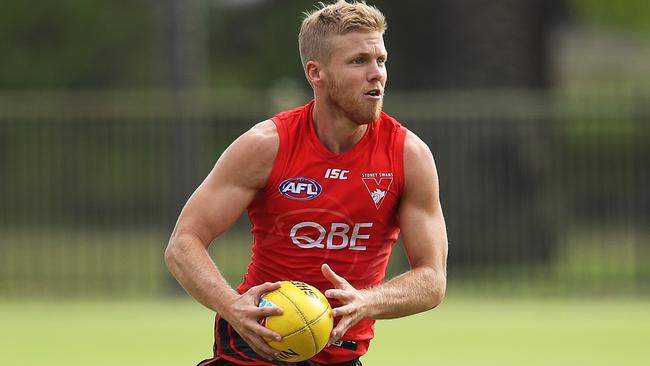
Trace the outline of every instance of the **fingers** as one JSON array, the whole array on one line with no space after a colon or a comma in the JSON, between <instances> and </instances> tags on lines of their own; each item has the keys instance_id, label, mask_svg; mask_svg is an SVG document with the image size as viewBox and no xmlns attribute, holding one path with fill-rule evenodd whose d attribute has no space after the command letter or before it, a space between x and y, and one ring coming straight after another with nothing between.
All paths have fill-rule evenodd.
<instances>
[{"instance_id":1,"label":"fingers","mask_svg":"<svg viewBox=\"0 0 650 366\"><path fill-rule=\"evenodd\" d=\"M274 305L273 303L267 302L262 306L259 305L259 300L262 295L268 291L264 291L269 288L274 289L280 286L279 283L267 283L255 287L254 291L252 287L249 291L252 290L251 296L254 296L255 301L258 307L254 313L259 318L281 315L283 313L283 309ZM261 295L257 295L261 291L263 291Z\"/></svg>"},{"instance_id":2,"label":"fingers","mask_svg":"<svg viewBox=\"0 0 650 366\"><path fill-rule=\"evenodd\" d=\"M276 306L269 306L259 307L259 298L266 293L274 290L280 288L280 282L266 282L260 285L251 287L244 295L252 297L255 306L258 306L258 309L253 310L253 314L258 318L269 316L280 315L284 312L282 309Z\"/></svg>"},{"instance_id":3,"label":"fingers","mask_svg":"<svg viewBox=\"0 0 650 366\"><path fill-rule=\"evenodd\" d=\"M332 314L333 318L341 317L342 316L353 315L355 312L355 307L350 305L345 305L343 306L337 307L332 309Z\"/></svg>"},{"instance_id":4,"label":"fingers","mask_svg":"<svg viewBox=\"0 0 650 366\"><path fill-rule=\"evenodd\" d=\"M328 346L335 342L339 340L348 330L351 326L356 323L349 317L343 317L332 331L330 335L330 339L328 341Z\"/></svg>"},{"instance_id":5,"label":"fingers","mask_svg":"<svg viewBox=\"0 0 650 366\"><path fill-rule=\"evenodd\" d=\"M265 340L266 339L281 340L281 336L277 333L265 327L256 321L259 318L251 317L247 317L244 321L235 325L235 323L231 323L234 329L255 352L261 356L268 359L272 359L276 357L278 353L278 351L272 348Z\"/></svg>"},{"instance_id":6,"label":"fingers","mask_svg":"<svg viewBox=\"0 0 650 366\"><path fill-rule=\"evenodd\" d=\"M258 320L268 317L282 314L283 310L276 306L259 306L259 299L263 294L274 290L280 287L280 282L267 282L260 285L252 287L242 294L236 302L232 304L230 312L233 316L227 319L237 332L256 353L265 358L270 360L274 359L278 355L278 351L269 346L264 339L280 341L282 338L278 333L260 324Z\"/></svg>"},{"instance_id":7,"label":"fingers","mask_svg":"<svg viewBox=\"0 0 650 366\"><path fill-rule=\"evenodd\" d=\"M265 358L271 360L278 357L278 351L269 346L265 339L271 339L279 342L282 338L280 334L256 322L247 321L240 331L237 332L256 353ZM270 308L260 308L260 310L267 312L274 309Z\"/></svg>"},{"instance_id":8,"label":"fingers","mask_svg":"<svg viewBox=\"0 0 650 366\"><path fill-rule=\"evenodd\" d=\"M361 310L363 307L363 297L360 291L355 288L346 280L342 277L336 274L327 264L323 264L321 268L325 278L333 284L335 288L326 290L324 295L329 299L333 299L337 300L343 305L332 309L332 314L334 318L340 318L336 326L332 331L328 344L331 344L341 339L346 332L364 316Z\"/></svg>"},{"instance_id":9,"label":"fingers","mask_svg":"<svg viewBox=\"0 0 650 366\"><path fill-rule=\"evenodd\" d=\"M325 296L328 298L336 299L345 302L345 300L349 300L353 297L351 293L350 292L346 290L334 289L330 289L325 291Z\"/></svg>"},{"instance_id":10,"label":"fingers","mask_svg":"<svg viewBox=\"0 0 650 366\"><path fill-rule=\"evenodd\" d=\"M270 316L275 316L280 315L283 313L283 309L279 307L275 306L268 306L264 307L259 307L255 310L253 311L254 315L258 318L262 318Z\"/></svg>"},{"instance_id":11,"label":"fingers","mask_svg":"<svg viewBox=\"0 0 650 366\"><path fill-rule=\"evenodd\" d=\"M350 304L355 300L356 293L351 292L346 290L330 289L330 290L325 291L325 296L329 299L334 299L345 305L331 309L333 310L332 314L334 318L341 316L350 315L354 313L356 308Z\"/></svg>"},{"instance_id":12,"label":"fingers","mask_svg":"<svg viewBox=\"0 0 650 366\"><path fill-rule=\"evenodd\" d=\"M328 264L323 264L321 267L322 272L325 278L337 288L344 288L350 285L349 284L349 283L342 277L337 274L332 270Z\"/></svg>"},{"instance_id":13,"label":"fingers","mask_svg":"<svg viewBox=\"0 0 650 366\"><path fill-rule=\"evenodd\" d=\"M263 294L274 290L280 288L280 282L265 282L265 283L255 286L252 287L246 292L255 298L257 299Z\"/></svg>"},{"instance_id":14,"label":"fingers","mask_svg":"<svg viewBox=\"0 0 650 366\"><path fill-rule=\"evenodd\" d=\"M278 351L269 346L261 337L257 336L253 336L251 337L243 337L247 344L259 355L267 359L272 360L279 355Z\"/></svg>"},{"instance_id":15,"label":"fingers","mask_svg":"<svg viewBox=\"0 0 650 366\"><path fill-rule=\"evenodd\" d=\"M282 339L281 335L274 331L261 325L260 326L259 323L252 330L254 333L266 339L272 339L276 341L280 341Z\"/></svg>"}]
</instances>

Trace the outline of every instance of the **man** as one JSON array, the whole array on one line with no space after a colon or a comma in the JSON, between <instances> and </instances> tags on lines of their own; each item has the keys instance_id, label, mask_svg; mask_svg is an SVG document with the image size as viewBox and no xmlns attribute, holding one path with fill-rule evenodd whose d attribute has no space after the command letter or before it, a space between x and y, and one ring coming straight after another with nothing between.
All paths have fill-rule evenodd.
<instances>
[{"instance_id":1,"label":"man","mask_svg":"<svg viewBox=\"0 0 650 366\"><path fill-rule=\"evenodd\" d=\"M400 317L432 309L442 301L445 292L447 247L446 230L438 195L438 179L432 155L426 144L381 110L387 77L386 64L387 54L383 40L385 20L380 11L363 3L350 4L340 1L305 15L299 37L299 47L306 76L314 91L314 99L304 106L280 114L255 126L232 143L223 153L205 180L189 199L179 218L165 254L170 271L193 297L218 314L215 335L215 357L199 365L290 365L277 359L278 353L264 342L263 337L279 339L278 334L260 325L258 318L281 314L281 308L257 306L260 295L279 287L278 281L287 279L308 282L323 291L332 304L335 323L328 346L313 358L298 365L360 365L359 357L365 353L373 336L373 320ZM236 291L229 286L209 256L207 249L213 239L228 229L244 210L248 210L254 239L252 260L242 283ZM385 272L390 253L400 231L411 268L407 272L384 283Z\"/></svg>"}]
</instances>

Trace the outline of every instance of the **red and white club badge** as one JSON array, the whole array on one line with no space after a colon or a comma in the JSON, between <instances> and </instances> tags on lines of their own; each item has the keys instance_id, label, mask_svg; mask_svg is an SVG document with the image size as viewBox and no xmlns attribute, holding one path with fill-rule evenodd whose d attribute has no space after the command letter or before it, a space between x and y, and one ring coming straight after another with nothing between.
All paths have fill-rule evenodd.
<instances>
[{"instance_id":1,"label":"red and white club badge","mask_svg":"<svg viewBox=\"0 0 650 366\"><path fill-rule=\"evenodd\" d=\"M393 173L362 173L362 178L363 182L369 193L371 198L375 205L378 210L380 207L393 181Z\"/></svg>"}]
</instances>

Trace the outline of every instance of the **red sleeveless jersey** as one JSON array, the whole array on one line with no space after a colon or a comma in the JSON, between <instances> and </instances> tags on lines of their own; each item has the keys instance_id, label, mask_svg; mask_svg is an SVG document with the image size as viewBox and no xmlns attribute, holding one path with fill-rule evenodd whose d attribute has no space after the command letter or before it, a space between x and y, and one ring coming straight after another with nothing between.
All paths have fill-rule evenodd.
<instances>
[{"instance_id":1,"label":"red sleeveless jersey","mask_svg":"<svg viewBox=\"0 0 650 366\"><path fill-rule=\"evenodd\" d=\"M272 118L279 135L279 149L267 184L248 207L254 241L252 259L238 292L243 293L251 287L267 281L290 280L304 281L323 291L333 287L322 275L321 264L326 263L337 273L346 279L356 288L366 288L382 283L392 248L399 235L397 211L404 184L403 165L403 150L406 131L396 120L382 112L378 120L370 124L361 140L349 150L341 154L335 154L323 147L313 127L312 112L314 100L304 106L279 114ZM327 347L312 360L323 363L337 363L352 359L365 353L374 332L374 321L365 319L349 330L342 339L356 341L356 350L333 346ZM332 307L340 305L332 301Z\"/></svg>"}]
</instances>

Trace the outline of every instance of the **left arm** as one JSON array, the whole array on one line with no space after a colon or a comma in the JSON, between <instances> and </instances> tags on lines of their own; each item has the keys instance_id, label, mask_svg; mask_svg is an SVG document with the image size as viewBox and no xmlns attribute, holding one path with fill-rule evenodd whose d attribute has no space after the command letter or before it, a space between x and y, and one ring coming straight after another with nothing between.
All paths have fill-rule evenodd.
<instances>
[{"instance_id":1,"label":"left arm","mask_svg":"<svg viewBox=\"0 0 650 366\"><path fill-rule=\"evenodd\" d=\"M411 269L379 286L366 289L357 290L325 264L322 269L324 276L334 285L334 289L326 290L325 295L340 301L343 305L332 310L334 317L343 316L332 333L330 343L340 339L348 329L362 319L383 319L401 317L432 309L442 302L446 288L447 237L444 219L439 199L439 191L438 178L433 157L427 145L412 133L408 132L405 143L404 154L404 166L405 186L399 209L399 221L404 245Z\"/></svg>"}]
</instances>

